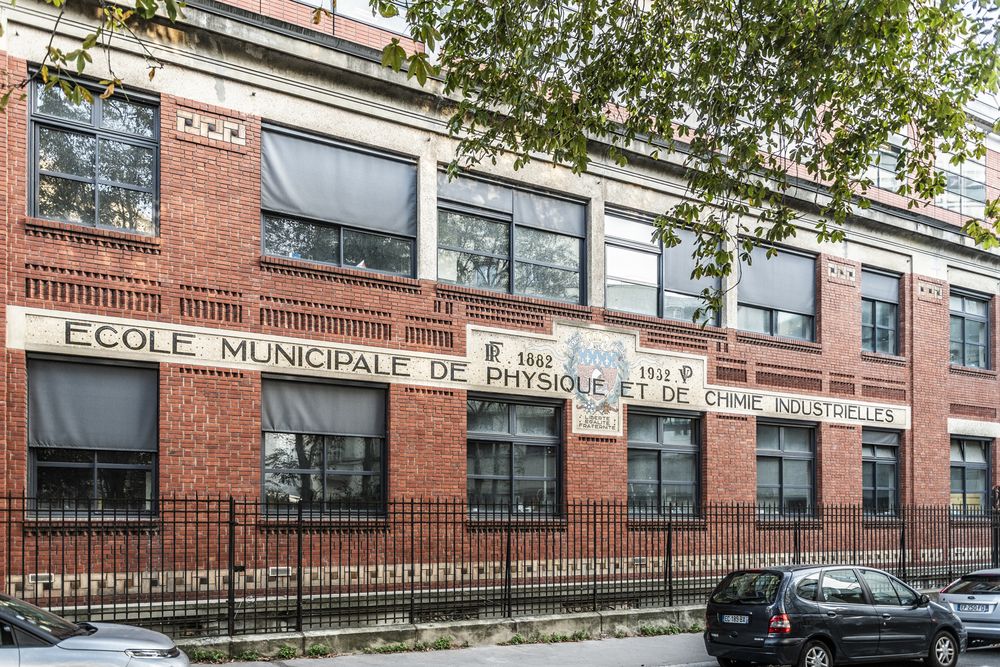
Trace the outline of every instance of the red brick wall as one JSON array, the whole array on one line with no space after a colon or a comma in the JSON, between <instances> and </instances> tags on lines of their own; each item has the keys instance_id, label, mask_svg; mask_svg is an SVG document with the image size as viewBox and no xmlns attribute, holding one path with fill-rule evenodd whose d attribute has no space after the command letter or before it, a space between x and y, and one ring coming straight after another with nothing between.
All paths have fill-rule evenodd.
<instances>
[{"instance_id":1,"label":"red brick wall","mask_svg":"<svg viewBox=\"0 0 1000 667\"><path fill-rule=\"evenodd\" d=\"M863 355L860 351L860 265L826 255L817 262L817 343L803 343L715 328L490 293L289 260L260 258L260 119L164 95L161 101L161 183L160 234L155 238L91 230L27 218L27 104L16 99L3 117L5 149L2 158L0 271L10 304L200 325L393 348L464 354L466 324L548 332L556 319L637 329L645 347L705 355L709 361L710 383L913 405L914 432L903 441L901 466L903 502L946 503L948 496L948 415L995 420L998 391L996 372L957 372L949 367L947 286L929 278L905 277L901 306L902 356ZM165 492L259 493L259 374L162 368L161 488ZM391 496L463 497L465 488L464 393L394 387L390 390L389 489ZM754 420L709 414L704 420L702 463L704 500L753 502L755 495ZM598 438L570 435L563 455L565 499L624 498L627 475L625 438ZM857 501L860 497L860 429L819 428L817 489L820 502ZM8 381L0 416L4 434L5 490L20 491L26 486L24 354L8 352L0 369ZM178 109L243 125L245 145L200 137L177 129ZM920 283L943 289L940 296L919 292ZM25 72L24 63L8 63L14 75Z\"/></svg>"}]
</instances>

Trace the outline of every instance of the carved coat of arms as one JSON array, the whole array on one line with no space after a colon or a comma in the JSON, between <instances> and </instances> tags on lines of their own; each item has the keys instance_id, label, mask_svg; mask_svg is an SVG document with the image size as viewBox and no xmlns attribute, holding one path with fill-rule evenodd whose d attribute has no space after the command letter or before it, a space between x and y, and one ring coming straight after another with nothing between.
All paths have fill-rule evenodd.
<instances>
[{"instance_id":1,"label":"carved coat of arms","mask_svg":"<svg viewBox=\"0 0 1000 667\"><path fill-rule=\"evenodd\" d=\"M574 392L574 398L578 408L592 412L617 411L621 392L621 382L628 382L629 368L625 346L620 339L602 340L590 338L586 339L579 333L574 333L567 342L567 350L564 373L578 378Z\"/></svg>"}]
</instances>

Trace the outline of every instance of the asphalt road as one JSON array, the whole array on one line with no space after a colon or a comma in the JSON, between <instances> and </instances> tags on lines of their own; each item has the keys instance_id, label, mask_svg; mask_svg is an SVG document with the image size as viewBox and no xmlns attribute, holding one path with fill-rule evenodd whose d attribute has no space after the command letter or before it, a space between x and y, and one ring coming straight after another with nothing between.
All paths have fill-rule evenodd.
<instances>
[{"instance_id":1,"label":"asphalt road","mask_svg":"<svg viewBox=\"0 0 1000 667\"><path fill-rule=\"evenodd\" d=\"M700 634L643 638L611 639L573 643L481 647L455 650L385 655L356 655L317 659L301 659L263 663L229 663L238 667L465 667L474 665L525 667L679 667L717 667L717 662L706 654ZM959 664L964 667L1000 667L1000 648L973 650L963 655ZM879 663L881 667L916 667L920 662L903 663Z\"/></svg>"}]
</instances>

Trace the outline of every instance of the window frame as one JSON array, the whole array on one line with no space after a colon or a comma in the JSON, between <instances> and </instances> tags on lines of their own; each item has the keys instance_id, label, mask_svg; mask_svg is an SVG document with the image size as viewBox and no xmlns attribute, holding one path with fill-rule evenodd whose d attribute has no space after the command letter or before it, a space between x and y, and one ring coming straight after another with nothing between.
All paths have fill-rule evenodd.
<instances>
[{"instance_id":1,"label":"window frame","mask_svg":"<svg viewBox=\"0 0 1000 667\"><path fill-rule=\"evenodd\" d=\"M900 338L899 334L901 318L899 298L899 283L901 276L892 272L863 266L861 270L861 278L862 288L861 297L862 319L862 341L861 348L864 353L900 356ZM873 274L897 280L897 298L895 302L886 301L872 297L865 296L863 291L864 277L866 273ZM891 328L879 326L877 317L878 305L885 305L892 306L894 310L894 316ZM878 331L891 331L893 352L878 351ZM864 332L867 327L872 329L872 349L865 348L864 337ZM872 325L868 327L864 324L864 311L870 307Z\"/></svg>"},{"instance_id":2,"label":"window frame","mask_svg":"<svg viewBox=\"0 0 1000 667\"><path fill-rule=\"evenodd\" d=\"M814 518L816 513L816 462L817 428L815 424L809 423L757 419L755 435L755 472L757 473L756 492L758 496L755 502L759 517L781 519L792 518ZM785 495L784 464L786 460L809 462L809 511L802 513L786 513L784 509ZM776 459L779 463L779 482L777 486L769 484L764 488L777 488L779 500L777 508L762 506L759 501L759 494L761 487L759 471L760 458ZM784 431L788 428L804 430L809 432L810 448L809 453L799 452L789 452L784 449ZM760 450L759 445L759 428L763 427L775 427L779 429L779 450ZM805 487L793 486L797 489Z\"/></svg>"},{"instance_id":3,"label":"window frame","mask_svg":"<svg viewBox=\"0 0 1000 667\"><path fill-rule=\"evenodd\" d=\"M357 227L352 225L287 214L261 209L261 237L260 246L261 254L266 257L308 262L317 264L398 277L415 278L417 262L417 241L416 237L389 234L381 231ZM276 218L294 221L301 224L316 225L335 230L338 244L338 257L336 262L332 262L302 257L292 257L288 255L269 252L266 246L266 227L268 218ZM405 274L368 267L360 267L344 264L344 230L354 232L409 242L411 247L409 272Z\"/></svg>"},{"instance_id":4,"label":"window frame","mask_svg":"<svg viewBox=\"0 0 1000 667\"><path fill-rule=\"evenodd\" d=\"M807 258L813 262L813 312L809 313L759 304L752 301L743 300L743 293L738 284L736 289L737 309L736 328L741 331L753 334L764 335L789 340L811 343L817 342L818 332L816 327L817 317L817 311L821 305L816 273L818 256L802 250L769 244L759 245L759 250L763 253L772 248L778 251L778 257L782 254L791 255ZM808 318L811 336L807 338L800 338L777 333L777 319L779 314L785 314ZM768 322L767 331L758 331L743 327L740 313L745 309L756 310L767 314ZM769 258L762 256L754 260L767 262L774 261L775 257ZM743 283L741 274L739 283Z\"/></svg>"},{"instance_id":5,"label":"window frame","mask_svg":"<svg viewBox=\"0 0 1000 667\"><path fill-rule=\"evenodd\" d=\"M66 448L45 448L26 444L28 463L27 486L31 511L40 516L73 516L152 517L158 515L160 450L159 429L157 429L157 450L151 453L152 461L148 466L136 464L97 464L97 454L101 451L117 452L124 451L143 452L147 450L101 450L90 448L80 448L76 451L93 453L94 457L93 463L42 463L42 467L51 467L94 468L92 495L92 507L88 510L58 510L38 508L37 473L38 464L37 451L44 449L68 449ZM143 501L148 505L148 509L139 510L117 509L96 509L98 503L96 477L100 469L151 470L151 496ZM27 358L66 363L80 363L114 367L123 366L157 371L157 409L159 414L160 398L159 386L160 372L159 364L154 364L123 360L118 360L43 353L31 353Z\"/></svg>"},{"instance_id":6,"label":"window frame","mask_svg":"<svg viewBox=\"0 0 1000 667\"><path fill-rule=\"evenodd\" d=\"M629 513L640 517L661 518L667 516L676 516L696 518L702 515L702 501L701 494L703 486L702 476L702 429L704 421L700 413L680 411L658 411L650 409L634 409L630 408L625 419L630 419L632 415L656 418L657 443L633 441L630 436L626 443L626 466L628 453L634 450L657 452L657 503L655 507L633 506L631 493L627 493L627 502ZM695 473L693 499L693 504L687 509L671 506L674 511L665 513L663 505L663 488L665 483L663 477L663 455L672 453L693 455ZM663 443L663 418L687 419L692 422L692 445L667 444ZM627 477L627 484L630 488L634 480ZM651 482L641 481L645 485L651 485Z\"/></svg>"},{"instance_id":7,"label":"window frame","mask_svg":"<svg viewBox=\"0 0 1000 667\"><path fill-rule=\"evenodd\" d=\"M903 436L900 431L885 429L870 428L864 427L862 433L862 514L867 517L898 517L900 504L900 451L902 446ZM888 459L879 459L877 454L873 457L865 455L863 450L866 445L876 447L888 447L894 449L894 457L891 463L893 470L893 478L892 511L885 513L877 512L878 499L877 495L879 490L886 490L878 485L878 467L890 465ZM893 445L865 443L864 436L866 432L894 433L897 437L897 444ZM864 467L866 463L874 464L873 487L866 487L864 483ZM874 506L866 505L864 501L864 491L869 488L873 491Z\"/></svg>"},{"instance_id":8,"label":"window frame","mask_svg":"<svg viewBox=\"0 0 1000 667\"><path fill-rule=\"evenodd\" d=\"M643 215L614 208L605 208L604 221L605 240L604 245L605 262L604 271L604 287L606 295L610 277L608 272L607 251L609 246L657 256L657 311L655 317L672 321L685 321L666 317L666 293L670 293L686 297L702 298L701 293L692 293L676 289L671 289L665 284L667 273L667 256L662 239L658 237L653 241L652 234L655 228L651 219ZM609 215L621 218L631 222L649 225L651 229L650 243L645 244L609 234L607 220ZM713 326L721 326L721 312L712 311L712 316L707 320L707 324ZM648 314L605 306L610 310L633 313L649 317ZM621 282L634 285L642 285L633 281L620 279ZM652 285L643 285L647 287L655 287Z\"/></svg>"},{"instance_id":9,"label":"window frame","mask_svg":"<svg viewBox=\"0 0 1000 667\"><path fill-rule=\"evenodd\" d=\"M968 157L959 164L951 163L950 158L953 154L949 152L940 151L935 157L934 169L945 177L945 189L933 199L933 204L939 208L973 218L981 219L984 207L989 198L987 190L987 172L986 157L979 158L972 156ZM966 182L981 186L984 196L984 200L978 200L965 194L966 188L964 187ZM981 181L967 174L967 166L971 163L981 167L985 179ZM960 186L957 192L949 187L949 176L956 177ZM957 207L948 204L949 195L957 200ZM977 210L968 211L970 207Z\"/></svg>"},{"instance_id":10,"label":"window frame","mask_svg":"<svg viewBox=\"0 0 1000 667\"><path fill-rule=\"evenodd\" d=\"M38 97L40 82L32 78L28 98L29 102L28 167L28 215L33 217L88 229L98 229L153 238L160 237L161 132L160 121L161 107L159 97L142 92L116 93L109 98L152 107L153 124L151 137L145 137L100 127L106 100L100 97L105 88L87 81L72 80L93 93L93 101L90 105L90 124L78 121L46 115L38 111ZM40 134L41 128L95 137L94 175L92 179L58 172L43 172L39 164ZM75 182L92 184L94 188L94 224L41 216L38 210L39 181L43 175ZM146 189L130 184L101 180L99 176L100 156L100 146L102 139L153 150L153 177L151 189ZM99 191L101 184L152 195L152 232L100 224L100 196Z\"/></svg>"},{"instance_id":11,"label":"window frame","mask_svg":"<svg viewBox=\"0 0 1000 667\"><path fill-rule=\"evenodd\" d=\"M951 472L955 469L962 469L962 505L956 505L949 500L949 507L952 514L964 516L977 516L985 514L991 510L992 469L991 458L994 443L993 439L956 435L950 435L949 440L950 445L958 443L962 450L962 461L956 461L949 459L949 496L954 493L951 489ZM970 470L985 470L984 506L978 511L970 509L968 502L969 489L968 482L968 472ZM966 461L965 446L966 442L974 442L979 443L983 446L985 463Z\"/></svg>"},{"instance_id":12,"label":"window frame","mask_svg":"<svg viewBox=\"0 0 1000 667\"><path fill-rule=\"evenodd\" d=\"M302 514L309 517L364 516L378 517L387 515L388 501L388 487L389 431L387 419L384 434L380 437L381 443L380 469L378 473L382 480L380 496L376 507L366 510L352 508L331 510L325 496L328 472L326 467L327 455L326 437L353 437L372 438L372 435L345 434L339 433L323 434L265 430L261 423L260 438L260 468L261 474L260 489L261 507L265 515L285 517L298 515L298 503L274 504L267 502L266 491L267 473L272 472L289 472L295 474L313 474L314 469L284 468L267 468L266 463L266 451L265 442L267 433L320 436L324 438L323 449L323 466L316 474L322 475L324 496L320 510L303 510ZM326 384L344 387L355 387L381 390L383 394L385 416L389 416L389 390L387 386L375 383L344 381L331 381L312 376L293 376L265 373L260 378L261 391L265 380L294 381L309 384ZM377 474L364 472L365 477Z\"/></svg>"},{"instance_id":13,"label":"window frame","mask_svg":"<svg viewBox=\"0 0 1000 667\"><path fill-rule=\"evenodd\" d=\"M494 517L515 517L521 519L539 518L548 519L564 515L564 485L565 429L564 425L565 407L563 402L558 400L532 399L485 393L469 392L466 401L480 401L507 404L508 433L471 432L466 422L466 460L470 443L491 443L508 445L509 475L474 475L469 472L467 461L465 474L466 484L472 479L505 480L510 484L509 500L506 508L491 507L484 512L474 509L467 488L465 493L466 511L474 518L488 519ZM546 512L514 511L514 481L549 481L547 477L526 476L516 477L514 469L514 450L517 445L540 447L554 447L555 451L554 506ZM522 436L517 433L516 409L519 405L555 408L556 432L555 436Z\"/></svg>"},{"instance_id":14,"label":"window frame","mask_svg":"<svg viewBox=\"0 0 1000 667\"><path fill-rule=\"evenodd\" d=\"M993 367L991 356L993 350L992 337L992 328L990 324L993 296L959 288L949 287L949 364L954 367L959 367L989 370ZM966 325L969 320L982 323L985 328L985 366L969 366L966 362L967 351L966 334ZM960 342L962 351L962 363L953 363L950 358L952 341L951 336L951 324L954 319L960 319L962 323L962 338ZM965 310L965 305L968 300L984 303L986 310L986 314L981 316L970 313ZM959 311L952 310L950 302L952 297L962 298L963 310Z\"/></svg>"},{"instance_id":15,"label":"window frame","mask_svg":"<svg viewBox=\"0 0 1000 667\"><path fill-rule=\"evenodd\" d=\"M439 230L441 223L441 212L452 213L506 224L509 255L505 256L483 251L442 244L440 231L437 235L435 258L436 268L436 280L444 284L528 298L532 298L579 305L586 305L588 301L588 273L587 238L515 222L512 214L508 215L498 211L440 198L437 201L437 225ZM579 251L578 285L579 300L562 299L548 295L540 295L515 291L516 267L518 263L568 272L572 270L564 266L531 260L519 259L516 253L516 231L520 228L539 231L574 240L578 243ZM507 289L503 290L443 280L440 271L440 254L442 250L462 254L467 254L507 261ZM515 191L528 192L580 204L580 202L563 197L512 185L503 184Z\"/></svg>"}]
</instances>

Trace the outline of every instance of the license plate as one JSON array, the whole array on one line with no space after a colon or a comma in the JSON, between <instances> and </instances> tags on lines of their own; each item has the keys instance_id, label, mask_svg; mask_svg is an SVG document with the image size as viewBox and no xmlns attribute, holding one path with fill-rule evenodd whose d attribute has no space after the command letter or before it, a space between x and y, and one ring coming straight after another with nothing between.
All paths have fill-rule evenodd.
<instances>
[{"instance_id":1,"label":"license plate","mask_svg":"<svg viewBox=\"0 0 1000 667\"><path fill-rule=\"evenodd\" d=\"M973 612L984 613L989 611L989 605L985 604L958 604L958 611L963 612Z\"/></svg>"},{"instance_id":2,"label":"license plate","mask_svg":"<svg viewBox=\"0 0 1000 667\"><path fill-rule=\"evenodd\" d=\"M723 623L736 624L748 624L750 617L747 615L735 615L725 614L720 616Z\"/></svg>"}]
</instances>

